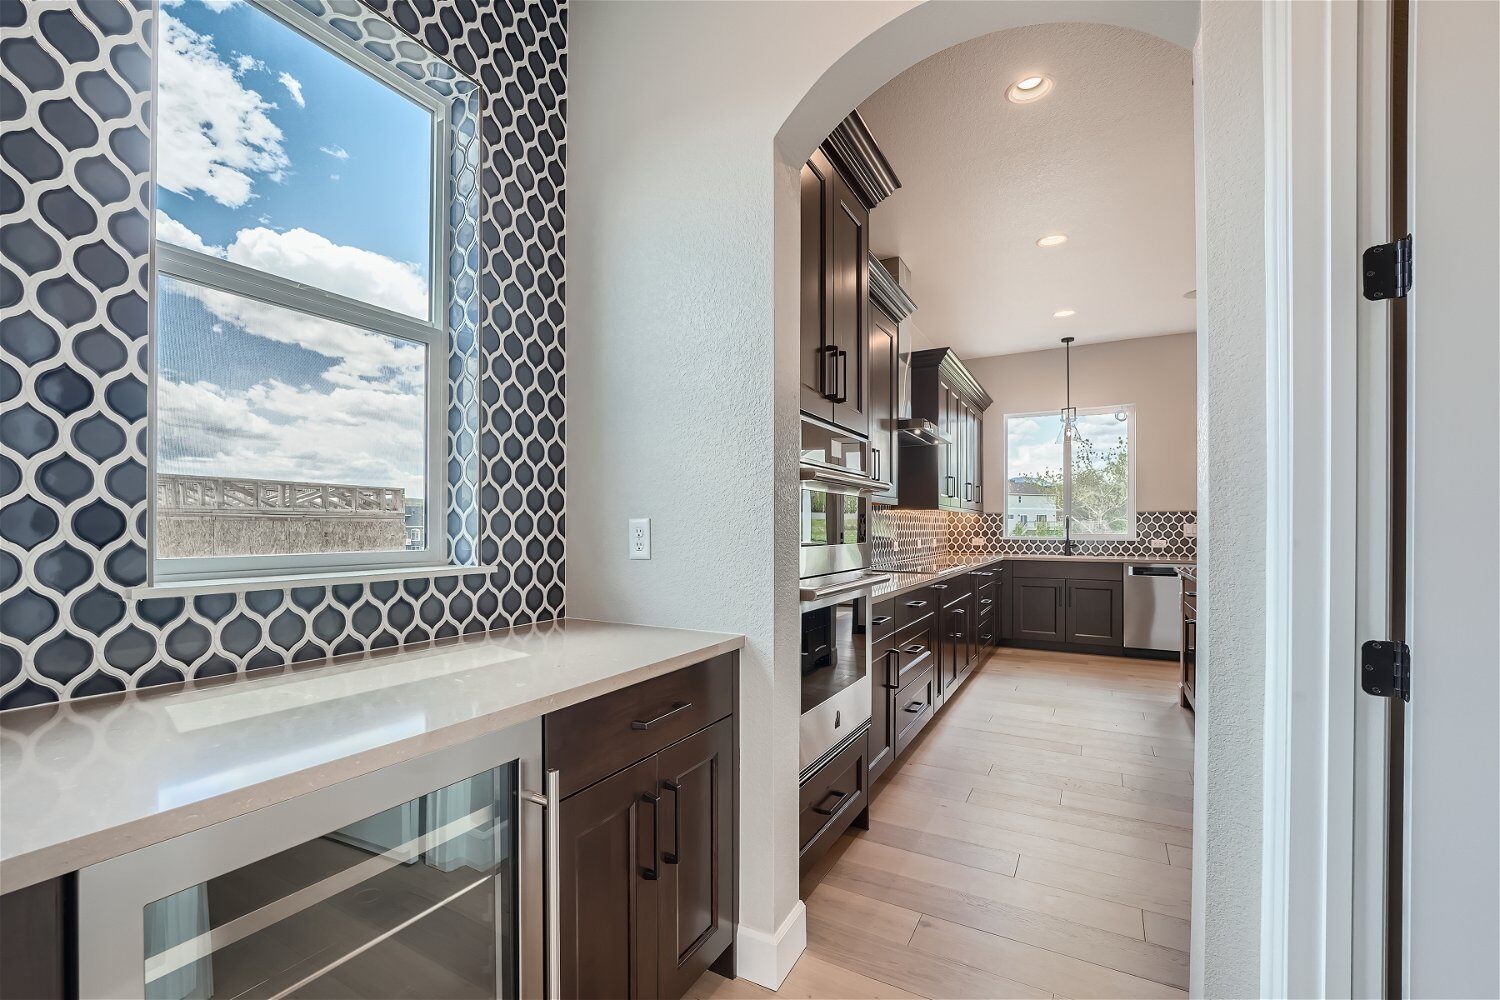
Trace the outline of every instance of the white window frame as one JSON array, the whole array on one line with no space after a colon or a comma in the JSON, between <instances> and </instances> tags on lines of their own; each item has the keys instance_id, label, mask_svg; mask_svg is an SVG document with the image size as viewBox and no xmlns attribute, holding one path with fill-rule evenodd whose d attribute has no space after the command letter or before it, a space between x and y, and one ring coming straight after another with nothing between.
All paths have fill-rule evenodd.
<instances>
[{"instance_id":1,"label":"white window frame","mask_svg":"<svg viewBox=\"0 0 1500 1000\"><path fill-rule=\"evenodd\" d=\"M1127 464L1128 468L1127 531L1122 533L1086 533L1074 531L1072 525L1072 440L1065 435L1063 441L1063 490L1062 507L1059 513L1065 526L1064 537L1081 540L1131 541L1137 539L1136 426L1136 408L1134 404L1122 405L1074 408L1078 417L1127 412ZM1011 514L1009 424L1012 419L1043 418L1053 419L1059 416L1059 410L1005 413L1003 419L1004 488L1003 537L1023 540L1044 541L1057 539L1037 536L1012 534Z\"/></svg>"},{"instance_id":2,"label":"white window frame","mask_svg":"<svg viewBox=\"0 0 1500 1000\"><path fill-rule=\"evenodd\" d=\"M448 269L451 125L448 102L358 46L318 18L292 4L248 0L253 6L430 112L432 120L429 172L429 296L427 317L419 318L155 239L155 162L152 173L152 293L150 353L150 408L152 412L148 488L154 537L156 510L156 446L161 424L157 418L156 291L160 277L168 276L422 346L425 351L424 506L425 548L410 550L173 558L161 559L151 549L150 585L448 566L446 532L448 436L446 418L450 340L447 319L450 286Z\"/></svg>"}]
</instances>

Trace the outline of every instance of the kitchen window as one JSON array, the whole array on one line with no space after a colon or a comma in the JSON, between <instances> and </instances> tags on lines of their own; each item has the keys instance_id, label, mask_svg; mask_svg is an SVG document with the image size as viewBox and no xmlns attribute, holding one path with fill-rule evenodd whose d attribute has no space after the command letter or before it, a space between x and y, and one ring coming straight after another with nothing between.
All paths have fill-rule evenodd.
<instances>
[{"instance_id":1,"label":"kitchen window","mask_svg":"<svg viewBox=\"0 0 1500 1000\"><path fill-rule=\"evenodd\" d=\"M478 161L455 122L455 95L474 88L447 69L443 87L426 86L405 62L401 71L296 5L250 2L231 4L180 3L161 6L155 159L152 498L153 583L441 565L448 561L445 528L451 323L462 321L462 310L450 309L450 265L472 267L452 236L473 221L450 197L454 166Z\"/></svg>"},{"instance_id":2,"label":"kitchen window","mask_svg":"<svg viewBox=\"0 0 1500 1000\"><path fill-rule=\"evenodd\" d=\"M1077 409L1071 435L1065 432L1065 421L1058 411L1005 415L1006 449L1004 526L1006 538L1129 539L1135 537L1134 405Z\"/></svg>"}]
</instances>

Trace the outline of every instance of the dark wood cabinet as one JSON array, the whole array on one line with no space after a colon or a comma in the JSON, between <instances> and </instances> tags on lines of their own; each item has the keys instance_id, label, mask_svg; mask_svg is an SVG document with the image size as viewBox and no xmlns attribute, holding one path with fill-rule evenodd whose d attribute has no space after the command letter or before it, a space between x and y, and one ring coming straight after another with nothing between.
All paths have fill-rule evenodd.
<instances>
[{"instance_id":1,"label":"dark wood cabinet","mask_svg":"<svg viewBox=\"0 0 1500 1000\"><path fill-rule=\"evenodd\" d=\"M1184 707L1195 711L1196 689L1196 651L1198 632L1197 583L1195 574L1183 573L1181 577L1181 604L1182 614L1180 660L1180 704Z\"/></svg>"},{"instance_id":2,"label":"dark wood cabinet","mask_svg":"<svg viewBox=\"0 0 1500 1000\"><path fill-rule=\"evenodd\" d=\"M734 929L733 798L734 721L729 717L663 750L656 758L662 824L661 835L659 892L659 991L662 996L682 997L731 943Z\"/></svg>"},{"instance_id":3,"label":"dark wood cabinet","mask_svg":"<svg viewBox=\"0 0 1500 1000\"><path fill-rule=\"evenodd\" d=\"M902 713L900 696L918 674L932 675L937 656L936 628L938 619L931 607L928 592L924 588L878 604L872 607L871 685L872 697L868 752L869 781L874 783L899 755L898 738L902 728L910 725L909 713ZM892 625L900 626L895 632L888 631Z\"/></svg>"},{"instance_id":4,"label":"dark wood cabinet","mask_svg":"<svg viewBox=\"0 0 1500 1000\"><path fill-rule=\"evenodd\" d=\"M800 842L800 874L804 876L866 809L868 802L868 746L866 735L863 731L800 786L799 838Z\"/></svg>"},{"instance_id":5,"label":"dark wood cabinet","mask_svg":"<svg viewBox=\"0 0 1500 1000\"><path fill-rule=\"evenodd\" d=\"M950 349L915 352L911 357L911 417L928 419L936 425L947 442L928 445L914 443L903 446L898 474L900 499L902 507L982 512L983 449L981 424L983 412L992 403L989 396Z\"/></svg>"},{"instance_id":6,"label":"dark wood cabinet","mask_svg":"<svg viewBox=\"0 0 1500 1000\"><path fill-rule=\"evenodd\" d=\"M563 800L559 813L561 897L560 916L561 996L571 998L651 998L659 995L658 924L661 907L658 899L660 815L656 759L652 756Z\"/></svg>"},{"instance_id":7,"label":"dark wood cabinet","mask_svg":"<svg viewBox=\"0 0 1500 1000\"><path fill-rule=\"evenodd\" d=\"M5 928L0 938L0 997L4 1000L33 1000L76 995L76 988L69 990L71 966L68 955L72 933L69 912L72 906L74 876L69 875L45 881L0 895L0 927Z\"/></svg>"},{"instance_id":8,"label":"dark wood cabinet","mask_svg":"<svg viewBox=\"0 0 1500 1000\"><path fill-rule=\"evenodd\" d=\"M1014 606L1013 638L1020 641L1065 642L1067 629L1064 605L1067 581L1060 577L1019 577L1012 582Z\"/></svg>"},{"instance_id":9,"label":"dark wood cabinet","mask_svg":"<svg viewBox=\"0 0 1500 1000\"><path fill-rule=\"evenodd\" d=\"M1123 563L1074 560L1017 560L1007 564L1000 605L1000 630L1003 641L1026 647L1109 654L1123 651Z\"/></svg>"},{"instance_id":10,"label":"dark wood cabinet","mask_svg":"<svg viewBox=\"0 0 1500 1000\"><path fill-rule=\"evenodd\" d=\"M968 673L974 656L974 639L977 622L974 607L974 596L967 577L957 577L948 583L953 589L945 592L944 603L939 613L939 657L937 679L938 704L945 703Z\"/></svg>"},{"instance_id":11,"label":"dark wood cabinet","mask_svg":"<svg viewBox=\"0 0 1500 1000\"><path fill-rule=\"evenodd\" d=\"M871 309L871 320L867 354L869 361L869 386L870 465L872 477L885 487L870 497L874 502L892 504L899 502L897 485L898 477L899 436L896 425L898 417L899 341L899 323L878 306ZM871 266L877 268L881 265L872 261Z\"/></svg>"},{"instance_id":12,"label":"dark wood cabinet","mask_svg":"<svg viewBox=\"0 0 1500 1000\"><path fill-rule=\"evenodd\" d=\"M545 766L558 769L563 798L558 807L559 840L561 996L568 998L680 998L732 945L735 916L735 740L733 706L736 666L732 653L548 715L544 721Z\"/></svg>"},{"instance_id":13,"label":"dark wood cabinet","mask_svg":"<svg viewBox=\"0 0 1500 1000\"><path fill-rule=\"evenodd\" d=\"M1104 646L1123 647L1123 581L1070 579L1067 583L1066 641L1071 643Z\"/></svg>"},{"instance_id":14,"label":"dark wood cabinet","mask_svg":"<svg viewBox=\"0 0 1500 1000\"><path fill-rule=\"evenodd\" d=\"M871 310L868 277L869 208L825 153L815 150L801 173L801 219L802 223L801 404L804 411L862 436L870 434L868 340Z\"/></svg>"}]
</instances>

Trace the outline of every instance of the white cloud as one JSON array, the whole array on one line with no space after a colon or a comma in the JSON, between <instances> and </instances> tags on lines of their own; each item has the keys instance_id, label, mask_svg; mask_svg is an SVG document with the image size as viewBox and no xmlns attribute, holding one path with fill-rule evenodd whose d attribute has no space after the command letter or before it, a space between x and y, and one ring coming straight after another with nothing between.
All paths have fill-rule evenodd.
<instances>
[{"instance_id":1,"label":"white cloud","mask_svg":"<svg viewBox=\"0 0 1500 1000\"><path fill-rule=\"evenodd\" d=\"M245 54L240 54L236 57L235 64L235 70L237 75L241 75L252 70L263 70L266 68L264 63L260 60Z\"/></svg>"},{"instance_id":2,"label":"white cloud","mask_svg":"<svg viewBox=\"0 0 1500 1000\"><path fill-rule=\"evenodd\" d=\"M330 180L334 181L338 181L341 179L339 174L335 173L329 175Z\"/></svg>"},{"instance_id":3,"label":"white cloud","mask_svg":"<svg viewBox=\"0 0 1500 1000\"><path fill-rule=\"evenodd\" d=\"M303 95L301 82L287 72L283 71L279 75L278 80L287 91L299 107L306 108L306 102Z\"/></svg>"},{"instance_id":4,"label":"white cloud","mask_svg":"<svg viewBox=\"0 0 1500 1000\"><path fill-rule=\"evenodd\" d=\"M193 0L197 3L215 13L221 13L237 5L242 0ZM161 0L161 6L166 7L179 7L185 0Z\"/></svg>"},{"instance_id":5,"label":"white cloud","mask_svg":"<svg viewBox=\"0 0 1500 1000\"><path fill-rule=\"evenodd\" d=\"M184 248L224 258L226 252L224 248L207 244L203 239L184 224L166 214L163 210L156 209L156 238Z\"/></svg>"},{"instance_id":6,"label":"white cloud","mask_svg":"<svg viewBox=\"0 0 1500 1000\"><path fill-rule=\"evenodd\" d=\"M279 233L264 227L239 230L234 242L228 249L229 260L420 318L428 314L428 284L414 265L403 263L369 251L333 243L320 235L298 227Z\"/></svg>"},{"instance_id":7,"label":"white cloud","mask_svg":"<svg viewBox=\"0 0 1500 1000\"><path fill-rule=\"evenodd\" d=\"M424 401L419 386L401 392L368 385L324 392L271 380L242 391L230 391L206 381L177 381L166 378L159 380L157 402L163 434L161 472L401 487L411 496L423 495Z\"/></svg>"},{"instance_id":8,"label":"white cloud","mask_svg":"<svg viewBox=\"0 0 1500 1000\"><path fill-rule=\"evenodd\" d=\"M253 176L258 173L278 181L290 162L282 146L283 134L266 113L274 107L253 90L246 88L213 48L212 37L196 33L163 10L160 20L162 32L159 72L160 137L158 151L158 181L169 190L186 195L196 190L233 209L242 206L253 196Z\"/></svg>"},{"instance_id":9,"label":"white cloud","mask_svg":"<svg viewBox=\"0 0 1500 1000\"><path fill-rule=\"evenodd\" d=\"M350 155L347 151L337 144L326 146L321 146L319 151L341 161L348 160Z\"/></svg>"}]
</instances>

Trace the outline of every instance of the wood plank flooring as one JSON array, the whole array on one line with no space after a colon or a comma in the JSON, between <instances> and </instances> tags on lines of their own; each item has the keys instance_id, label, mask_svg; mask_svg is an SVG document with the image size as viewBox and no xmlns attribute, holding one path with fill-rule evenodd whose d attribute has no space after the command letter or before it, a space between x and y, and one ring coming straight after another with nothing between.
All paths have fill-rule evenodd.
<instances>
[{"instance_id":1,"label":"wood plank flooring","mask_svg":"<svg viewBox=\"0 0 1500 1000\"><path fill-rule=\"evenodd\" d=\"M808 911L808 947L778 992L707 973L688 995L695 998L1059 998L1147 998L1184 996L1187 985L1192 803L1192 715L1178 707L1175 663L1000 649L975 673L919 740L874 789L869 831L850 831L803 884Z\"/></svg>"}]
</instances>

